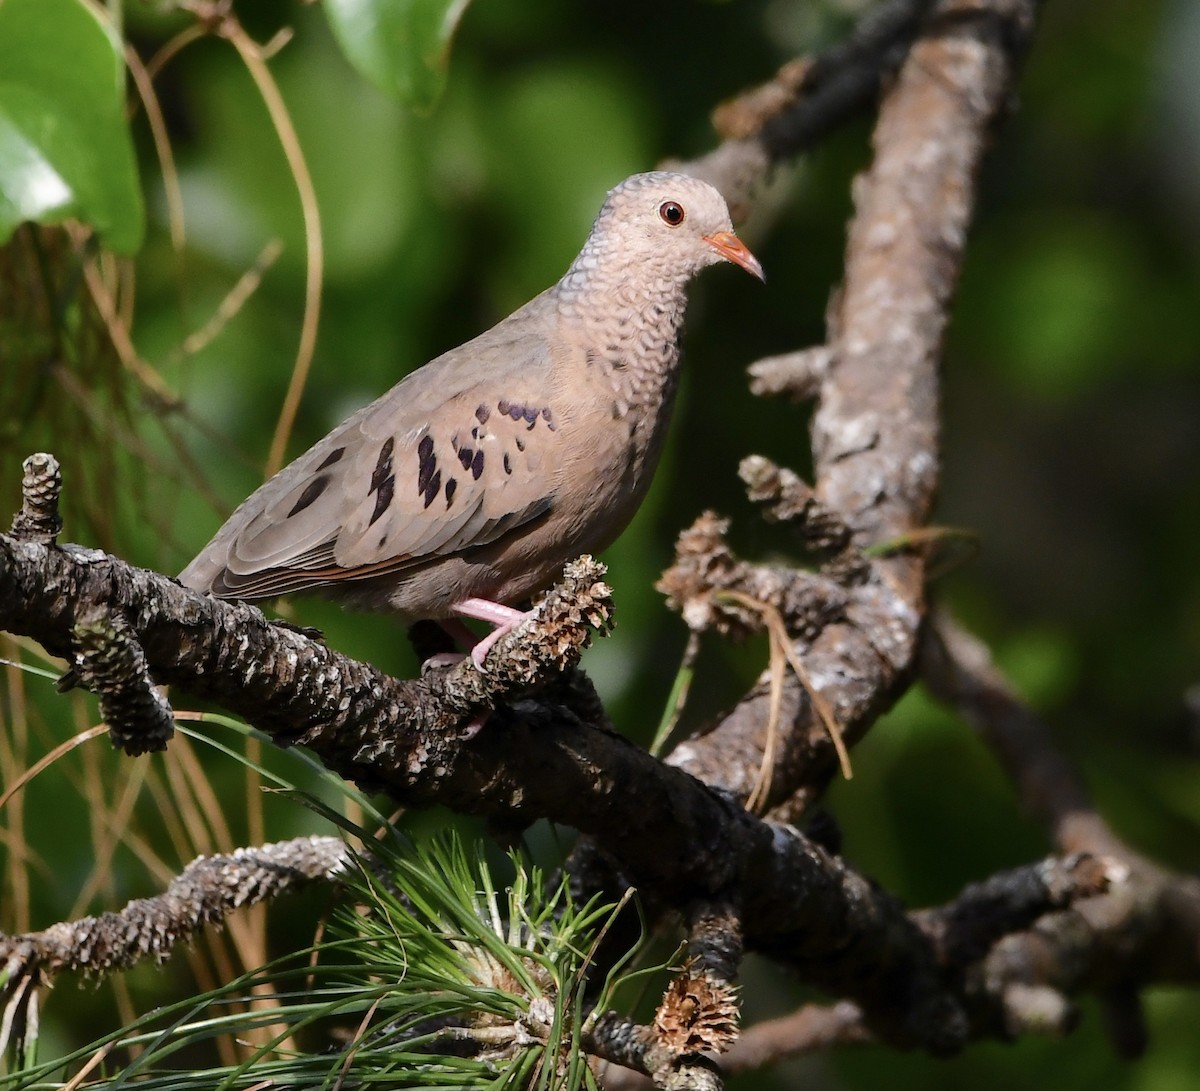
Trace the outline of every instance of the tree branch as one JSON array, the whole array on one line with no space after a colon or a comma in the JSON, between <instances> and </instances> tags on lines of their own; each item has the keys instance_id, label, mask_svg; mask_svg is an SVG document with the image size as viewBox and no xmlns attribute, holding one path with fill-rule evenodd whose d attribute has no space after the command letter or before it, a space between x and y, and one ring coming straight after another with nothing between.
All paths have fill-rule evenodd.
<instances>
[{"instance_id":1,"label":"tree branch","mask_svg":"<svg viewBox=\"0 0 1200 1091\"><path fill-rule=\"evenodd\" d=\"M627 868L634 883L649 896L677 906L721 894L743 907L746 944L805 962L818 984L859 1001L883 1038L942 1051L955 1048L965 1028L936 976L928 943L896 902L793 830L764 823L685 773L663 764L621 737L586 724L564 707L530 699L564 663L574 662L590 624L607 624L610 602L596 562L579 562L538 607L538 618L497 643L485 676L468 662L403 683L267 619L251 605L216 600L97 551L48 547L0 536L0 627L35 638L55 654L71 655L75 613L102 602L135 631L154 677L216 701L285 744L302 743L338 774L381 791L406 806L443 805L517 827L543 817L584 831ZM475 708L511 700L479 731L457 727ZM893 1001L898 987L910 1001L897 1010ZM851 950L833 937L859 936Z\"/></svg>"},{"instance_id":2,"label":"tree branch","mask_svg":"<svg viewBox=\"0 0 1200 1091\"><path fill-rule=\"evenodd\" d=\"M883 103L874 136L875 162L855 183L855 213L848 234L844 280L831 308L829 341L820 351L821 368L804 365L802 382L819 393L813 428L815 499L844 522L865 561L864 578L846 582L843 616L812 637L801 618L786 618L800 655L824 702L835 714L847 743L858 740L912 678L924 612L924 560L920 550L879 548L900 541L926 521L938 481L938 368L950 304L962 264L977 178L992 128L1006 109L1033 24L1035 0L941 0L926 18ZM765 753L773 692L766 676L712 729L678 750L671 760L712 783L742 794ZM783 696L784 725L771 782L775 799L792 799L798 809L819 798L837 767L829 733L801 686L790 679ZM791 388L776 367L759 369L771 390Z\"/></svg>"},{"instance_id":3,"label":"tree branch","mask_svg":"<svg viewBox=\"0 0 1200 1091\"><path fill-rule=\"evenodd\" d=\"M159 896L131 901L121 911L56 924L42 931L15 936L0 935L0 1029L0 1055L12 1039L22 1044L27 1030L36 1027L37 986L43 978L65 971L80 971L97 977L127 968L148 957L165 960L178 943L187 941L203 927L220 921L236 910L300 889L313 882L334 880L348 860L346 845L340 838L312 836L196 859Z\"/></svg>"}]
</instances>

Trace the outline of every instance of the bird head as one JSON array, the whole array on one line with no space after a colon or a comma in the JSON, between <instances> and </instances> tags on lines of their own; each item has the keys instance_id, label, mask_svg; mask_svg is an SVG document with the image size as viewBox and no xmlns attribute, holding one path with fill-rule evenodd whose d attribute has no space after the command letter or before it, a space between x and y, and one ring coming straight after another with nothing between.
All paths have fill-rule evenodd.
<instances>
[{"instance_id":1,"label":"bird head","mask_svg":"<svg viewBox=\"0 0 1200 1091\"><path fill-rule=\"evenodd\" d=\"M614 187L608 194L580 258L596 260L670 281L686 280L707 266L726 259L762 280L766 280L760 263L733 231L727 204L721 194L707 182L684 174L660 171L634 175Z\"/></svg>"}]
</instances>

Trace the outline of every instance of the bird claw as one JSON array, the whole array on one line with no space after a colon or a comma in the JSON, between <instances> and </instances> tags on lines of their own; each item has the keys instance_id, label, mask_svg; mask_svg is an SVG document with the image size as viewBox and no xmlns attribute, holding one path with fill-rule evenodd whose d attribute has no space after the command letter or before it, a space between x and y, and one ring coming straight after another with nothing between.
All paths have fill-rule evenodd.
<instances>
[{"instance_id":1,"label":"bird claw","mask_svg":"<svg viewBox=\"0 0 1200 1091\"><path fill-rule=\"evenodd\" d=\"M512 631L525 620L524 614L520 620L507 622L501 625L475 643L470 652L470 656L476 668L482 673L488 673L484 663L486 656L497 641Z\"/></svg>"},{"instance_id":2,"label":"bird claw","mask_svg":"<svg viewBox=\"0 0 1200 1091\"><path fill-rule=\"evenodd\" d=\"M420 668L421 674L423 676L435 670L447 669L462 661L465 657L464 653L453 651L446 651L433 654L423 661Z\"/></svg>"}]
</instances>

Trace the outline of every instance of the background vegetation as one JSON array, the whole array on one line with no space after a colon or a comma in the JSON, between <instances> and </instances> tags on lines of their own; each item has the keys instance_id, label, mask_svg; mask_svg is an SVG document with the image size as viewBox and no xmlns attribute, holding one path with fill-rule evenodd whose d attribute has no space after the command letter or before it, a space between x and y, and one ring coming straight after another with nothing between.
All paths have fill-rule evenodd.
<instances>
[{"instance_id":1,"label":"background vegetation","mask_svg":"<svg viewBox=\"0 0 1200 1091\"><path fill-rule=\"evenodd\" d=\"M943 497L937 521L979 534L979 554L961 557L940 585L1082 762L1103 813L1134 846L1185 870L1200 862L1200 565L1195 564L1200 509L1200 9L1186 0L1058 0L1047 4L1013 116L995 139L946 359ZM280 46L268 62L313 179L324 242L320 323L313 368L286 449L293 455L413 367L491 324L559 276L577 249L606 189L626 174L711 147L710 108L794 56L837 40L861 5L845 0L556 4L550 0L495 0L464 12L442 98L421 113L374 88L348 63L318 7L274 0L237 6L251 38ZM133 123L148 229L117 303L130 320L141 380L115 355L93 308L40 306L74 298L68 236L18 231L0 261L0 509L16 510L22 456L40 448L56 452L65 474L66 540L101 546L160 571L177 572L262 476L297 353L306 292L305 226L294 173L251 70L230 41L202 36L171 58L153 78L176 167L165 175L142 109ZM786 172L744 233L770 275L767 288L723 270L705 276L693 298L683 391L665 463L639 519L608 555L621 624L585 661L619 727L648 741L670 688L687 634L651 588L678 531L703 509L743 510L736 460L754 450L795 466L808 456L794 409L750 398L743 367L761 356L821 341L826 297L838 279L851 177L868 159L866 118ZM316 822L289 803L259 802L240 769L212 754L118 761L98 739L59 761L0 812L6 857L0 928L21 931L153 893L195 852L297 833ZM984 749L917 692L872 731L831 800L851 861L915 904L948 898L965 882L1045 851ZM868 1049L806 1060L738 1086L876 1087L1190 1088L1200 1067L1200 997L1161 990L1148 995L1152 1050L1134 1066L1112 1061L1093 1007L1069 1041L977 1046L950 1063ZM50 681L10 669L0 708L3 783L94 720L94 705L53 695ZM78 1042L188 982L182 953L162 971L146 965L97 992L62 982L46 1004L46 1042ZM288 609L340 649L402 675L416 667L398 626L306 600ZM706 643L684 723L698 724L739 693L765 662L765 643L733 648ZM118 14L143 60L195 19L171 5L128 0ZM744 978L747 1021L795 1006L796 986L751 961ZM189 961L202 980L262 941L250 923ZM313 913L275 912L268 936L273 951L311 935ZM181 248L172 244L171 185L182 197ZM766 539L738 543L747 554L773 549ZM229 294L255 268L243 302ZM5 637L0 655L27 654Z\"/></svg>"}]
</instances>

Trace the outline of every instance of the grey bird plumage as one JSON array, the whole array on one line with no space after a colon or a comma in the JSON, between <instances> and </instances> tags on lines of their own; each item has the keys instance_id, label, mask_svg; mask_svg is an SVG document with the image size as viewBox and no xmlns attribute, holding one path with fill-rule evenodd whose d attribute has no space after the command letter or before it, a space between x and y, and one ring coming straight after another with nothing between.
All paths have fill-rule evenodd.
<instances>
[{"instance_id":1,"label":"grey bird plumage","mask_svg":"<svg viewBox=\"0 0 1200 1091\"><path fill-rule=\"evenodd\" d=\"M294 591L317 591L355 607L390 611L407 618L485 617L498 625L518 615L510 610L493 615L477 604L511 606L551 584L569 558L604 549L623 530L644 498L659 455L674 398L688 281L705 266L729 259L761 278L761 266L733 233L725 201L711 185L681 174L654 172L632 176L611 190L578 257L560 281L481 335L414 371L379 399L360 410L252 494L179 577L185 585L226 598L263 599Z\"/></svg>"}]
</instances>

